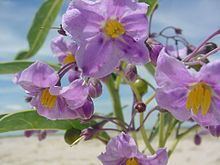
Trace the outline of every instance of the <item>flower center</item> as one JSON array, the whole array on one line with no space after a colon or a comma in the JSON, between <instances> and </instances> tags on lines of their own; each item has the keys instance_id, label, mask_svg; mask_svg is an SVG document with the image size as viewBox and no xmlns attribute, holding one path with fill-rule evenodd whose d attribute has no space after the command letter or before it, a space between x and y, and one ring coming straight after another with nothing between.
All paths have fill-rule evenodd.
<instances>
[{"instance_id":1,"label":"flower center","mask_svg":"<svg viewBox=\"0 0 220 165\"><path fill-rule=\"evenodd\" d=\"M133 157L134 158L130 158L126 160L126 165L139 165L138 160L137 158Z\"/></svg>"},{"instance_id":2,"label":"flower center","mask_svg":"<svg viewBox=\"0 0 220 165\"><path fill-rule=\"evenodd\" d=\"M202 115L206 115L209 110L211 103L212 91L211 87L206 84L202 82L201 82L192 86L192 88L188 95L186 103L186 107L188 110L192 110L195 115L196 115L200 112L198 111L201 110Z\"/></svg>"},{"instance_id":3,"label":"flower center","mask_svg":"<svg viewBox=\"0 0 220 165\"><path fill-rule=\"evenodd\" d=\"M64 57L63 64L67 65L66 64L72 63L76 61L74 55L73 57L72 53L69 52L65 58Z\"/></svg>"},{"instance_id":4,"label":"flower center","mask_svg":"<svg viewBox=\"0 0 220 165\"><path fill-rule=\"evenodd\" d=\"M41 99L41 104L46 108L50 109L54 108L57 98L57 96L51 95L48 88L46 90L45 88L42 92Z\"/></svg>"},{"instance_id":5,"label":"flower center","mask_svg":"<svg viewBox=\"0 0 220 165\"><path fill-rule=\"evenodd\" d=\"M117 38L125 33L125 29L123 25L119 22L116 20L110 20L112 19L108 20L105 24L104 29L105 34L110 37L113 38Z\"/></svg>"}]
</instances>

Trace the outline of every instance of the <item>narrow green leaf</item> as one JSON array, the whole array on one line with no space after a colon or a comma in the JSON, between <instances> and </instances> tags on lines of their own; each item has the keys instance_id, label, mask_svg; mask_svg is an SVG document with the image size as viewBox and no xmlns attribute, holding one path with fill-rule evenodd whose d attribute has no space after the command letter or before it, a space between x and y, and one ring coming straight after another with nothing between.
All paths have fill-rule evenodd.
<instances>
[{"instance_id":1,"label":"narrow green leaf","mask_svg":"<svg viewBox=\"0 0 220 165\"><path fill-rule=\"evenodd\" d=\"M47 36L51 26L53 25L53 23L55 20L62 5L63 1L64 0L47 0L47 1L43 3L39 10L37 12L34 19L31 27L28 33L27 37L29 45L29 49L28 51L24 51L19 53L16 58L18 60L30 58L36 54L43 44Z\"/></svg>"},{"instance_id":2,"label":"narrow green leaf","mask_svg":"<svg viewBox=\"0 0 220 165\"><path fill-rule=\"evenodd\" d=\"M0 118L0 133L12 131L25 130L37 130L42 129L47 130L66 130L74 128L75 129L81 130L90 126L92 124L86 123L88 124L81 124L80 121L76 120L49 120L41 116L39 116L35 110L30 110L28 111L24 111L16 113L5 115L4 117Z\"/></svg>"},{"instance_id":3,"label":"narrow green leaf","mask_svg":"<svg viewBox=\"0 0 220 165\"><path fill-rule=\"evenodd\" d=\"M35 62L31 61L21 61L17 60L19 61L5 62L0 62L0 74L13 74L23 70L33 63ZM53 64L48 64L56 70L57 70L61 67L59 65Z\"/></svg>"}]
</instances>

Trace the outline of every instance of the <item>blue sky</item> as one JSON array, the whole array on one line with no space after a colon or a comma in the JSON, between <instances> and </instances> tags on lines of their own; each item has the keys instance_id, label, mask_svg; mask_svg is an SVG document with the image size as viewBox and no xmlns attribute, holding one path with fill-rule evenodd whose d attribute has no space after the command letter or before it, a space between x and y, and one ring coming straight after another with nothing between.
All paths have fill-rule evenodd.
<instances>
[{"instance_id":1,"label":"blue sky","mask_svg":"<svg viewBox=\"0 0 220 165\"><path fill-rule=\"evenodd\" d=\"M207 35L220 28L220 12L219 8L220 4L220 0L187 0L183 1L179 0L160 0L160 6L154 17L153 27L152 31L157 32L166 26L171 25L184 29L183 33L188 40L197 46ZM0 0L0 30L1 34L0 39L0 61L11 61L18 52L28 47L26 40L26 35L35 13L43 1L44 0ZM24 110L30 108L24 101L25 95L22 89L12 83L12 75L0 75L0 106L1 108L0 113ZM57 35L56 30L51 30L45 44L34 59L51 60L56 61L55 57L53 57L49 45L51 39ZM104 109L106 113L111 111L111 103L108 99L108 95L105 89L103 96L96 101L97 111L102 112ZM130 105L131 101L130 92L126 87L122 87L121 92L123 105ZM54 24L54 26L59 26L62 14L67 7L64 5L60 14ZM146 80L147 79L151 79L148 73L144 72L144 68L138 68Z\"/></svg>"}]
</instances>

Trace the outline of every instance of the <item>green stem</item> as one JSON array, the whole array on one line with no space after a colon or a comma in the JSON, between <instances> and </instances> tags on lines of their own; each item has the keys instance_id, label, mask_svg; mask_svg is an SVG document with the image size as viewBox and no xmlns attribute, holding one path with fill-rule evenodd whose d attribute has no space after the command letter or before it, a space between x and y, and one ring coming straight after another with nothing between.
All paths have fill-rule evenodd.
<instances>
[{"instance_id":1,"label":"green stem","mask_svg":"<svg viewBox=\"0 0 220 165\"><path fill-rule=\"evenodd\" d=\"M164 113L161 112L160 115L160 119L159 134L159 147L164 147L164 116L165 118Z\"/></svg>"},{"instance_id":2,"label":"green stem","mask_svg":"<svg viewBox=\"0 0 220 165\"><path fill-rule=\"evenodd\" d=\"M114 111L115 116L120 120L123 122L124 122L124 118L122 110L121 103L120 99L119 90L115 88L115 86L114 81L112 77L109 77L107 82L106 84L109 91L110 95L112 99Z\"/></svg>"},{"instance_id":3,"label":"green stem","mask_svg":"<svg viewBox=\"0 0 220 165\"><path fill-rule=\"evenodd\" d=\"M167 129L164 141L164 143L165 145L168 139L172 133L175 127L178 122L178 120L177 120L173 118L172 118L170 123L169 124L168 128Z\"/></svg>"},{"instance_id":4,"label":"green stem","mask_svg":"<svg viewBox=\"0 0 220 165\"><path fill-rule=\"evenodd\" d=\"M155 151L150 143L149 139L146 133L146 131L143 125L140 129L142 137L143 137L144 142L146 146L152 155L153 153L154 155ZM140 125L143 123L144 117L143 113L140 113Z\"/></svg>"}]
</instances>

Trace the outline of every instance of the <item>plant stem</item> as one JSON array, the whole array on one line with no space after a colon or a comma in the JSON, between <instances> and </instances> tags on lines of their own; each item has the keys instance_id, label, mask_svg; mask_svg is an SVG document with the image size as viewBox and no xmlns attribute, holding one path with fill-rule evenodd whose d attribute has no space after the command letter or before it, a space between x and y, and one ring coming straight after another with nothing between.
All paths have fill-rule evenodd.
<instances>
[{"instance_id":1,"label":"plant stem","mask_svg":"<svg viewBox=\"0 0 220 165\"><path fill-rule=\"evenodd\" d=\"M199 45L195 50L184 59L183 58L183 62L186 62L191 60L202 47L211 39L217 35L219 35L220 33L220 29L217 30L217 31L212 34Z\"/></svg>"},{"instance_id":2,"label":"plant stem","mask_svg":"<svg viewBox=\"0 0 220 165\"><path fill-rule=\"evenodd\" d=\"M164 113L161 112L160 115L160 119L159 134L159 147L164 147L164 116L165 118Z\"/></svg>"},{"instance_id":3,"label":"plant stem","mask_svg":"<svg viewBox=\"0 0 220 165\"><path fill-rule=\"evenodd\" d=\"M142 126L140 129L142 137L143 137L144 142L146 146L152 155L153 153L154 155L155 151L151 145L148 137L146 133L146 131L144 127ZM140 126L143 122L144 118L143 113L140 113Z\"/></svg>"},{"instance_id":4,"label":"plant stem","mask_svg":"<svg viewBox=\"0 0 220 165\"><path fill-rule=\"evenodd\" d=\"M124 118L122 110L121 103L120 99L119 90L115 88L114 81L112 76L111 75L108 79L108 80L106 84L109 91L110 95L112 99L114 111L115 116L120 120L123 122L124 122Z\"/></svg>"}]
</instances>

